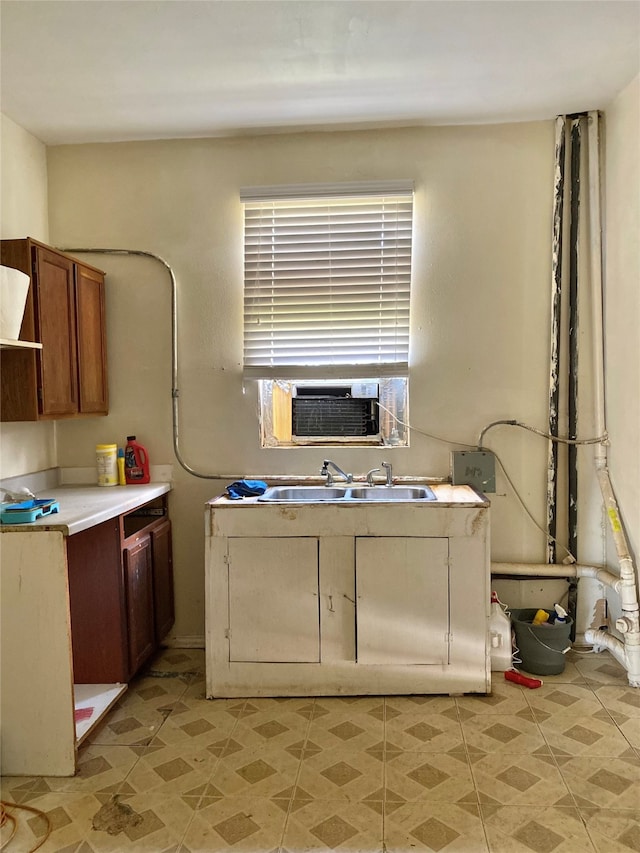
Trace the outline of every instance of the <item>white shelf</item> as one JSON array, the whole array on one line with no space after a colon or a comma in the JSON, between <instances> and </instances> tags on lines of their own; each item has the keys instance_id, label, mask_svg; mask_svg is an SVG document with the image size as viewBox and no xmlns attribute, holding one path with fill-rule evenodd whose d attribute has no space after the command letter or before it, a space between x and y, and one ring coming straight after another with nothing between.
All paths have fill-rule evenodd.
<instances>
[{"instance_id":1,"label":"white shelf","mask_svg":"<svg viewBox=\"0 0 640 853\"><path fill-rule=\"evenodd\" d=\"M28 341L4 339L0 338L0 349L42 349L42 344L40 343Z\"/></svg>"},{"instance_id":2,"label":"white shelf","mask_svg":"<svg viewBox=\"0 0 640 853\"><path fill-rule=\"evenodd\" d=\"M127 689L128 684L74 684L74 700L75 710L91 709L91 715L85 719L79 720L75 723L77 745L79 746L89 733L98 723Z\"/></svg>"}]
</instances>

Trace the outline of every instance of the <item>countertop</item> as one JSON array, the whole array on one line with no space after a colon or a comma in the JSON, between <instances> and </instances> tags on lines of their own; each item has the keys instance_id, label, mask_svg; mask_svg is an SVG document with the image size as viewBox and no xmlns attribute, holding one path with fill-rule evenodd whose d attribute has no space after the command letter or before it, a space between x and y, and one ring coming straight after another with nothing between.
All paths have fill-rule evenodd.
<instances>
[{"instance_id":1,"label":"countertop","mask_svg":"<svg viewBox=\"0 0 640 853\"><path fill-rule=\"evenodd\" d=\"M325 501L313 503L290 501L283 502L279 501L259 501L257 497L245 498L238 500L233 500L223 495L209 501L208 505L212 508L248 506L266 507L273 506L280 508L291 505L312 507L333 506L337 505L354 507L373 506L421 506L425 507L446 506L489 507L491 503L486 496L477 492L469 485L429 484L436 497L436 501L414 501L392 502L377 501L373 502L351 501ZM404 483L396 483L396 485L406 485ZM352 485L364 485L362 482Z\"/></svg>"},{"instance_id":2,"label":"countertop","mask_svg":"<svg viewBox=\"0 0 640 853\"><path fill-rule=\"evenodd\" d=\"M134 509L170 491L171 485L165 482L158 482L141 485L117 486L102 487L95 485L66 485L44 490L37 498L51 498L57 501L60 507L59 512L40 518L32 523L20 524L0 524L0 532L20 532L46 530L59 530L65 535L72 535Z\"/></svg>"}]
</instances>

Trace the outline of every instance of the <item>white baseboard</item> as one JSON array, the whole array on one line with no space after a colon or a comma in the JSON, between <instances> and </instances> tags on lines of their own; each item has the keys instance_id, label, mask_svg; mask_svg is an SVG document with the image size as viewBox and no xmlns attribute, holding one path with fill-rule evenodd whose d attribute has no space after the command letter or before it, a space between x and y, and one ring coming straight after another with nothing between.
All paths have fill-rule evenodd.
<instances>
[{"instance_id":1,"label":"white baseboard","mask_svg":"<svg viewBox=\"0 0 640 853\"><path fill-rule=\"evenodd\" d=\"M162 645L172 648L195 649L205 649L205 640L204 635L194 635L192 636L182 636L176 637L168 636L163 640Z\"/></svg>"}]
</instances>

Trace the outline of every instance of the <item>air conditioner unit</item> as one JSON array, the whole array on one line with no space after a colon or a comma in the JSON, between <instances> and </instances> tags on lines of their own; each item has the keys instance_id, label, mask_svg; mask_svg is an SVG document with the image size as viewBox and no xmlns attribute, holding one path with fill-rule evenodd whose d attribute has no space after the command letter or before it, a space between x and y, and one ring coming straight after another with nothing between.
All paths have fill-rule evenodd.
<instances>
[{"instance_id":1,"label":"air conditioner unit","mask_svg":"<svg viewBox=\"0 0 640 853\"><path fill-rule=\"evenodd\" d=\"M298 385L294 387L292 399L292 435L297 436L374 436L379 433L378 402L378 383L367 382L338 385Z\"/></svg>"}]
</instances>

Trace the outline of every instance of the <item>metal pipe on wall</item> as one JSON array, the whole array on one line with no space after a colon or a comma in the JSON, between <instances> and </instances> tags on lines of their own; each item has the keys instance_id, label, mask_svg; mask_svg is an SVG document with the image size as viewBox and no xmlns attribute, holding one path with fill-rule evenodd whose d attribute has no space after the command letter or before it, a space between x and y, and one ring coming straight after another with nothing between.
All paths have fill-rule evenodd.
<instances>
[{"instance_id":1,"label":"metal pipe on wall","mask_svg":"<svg viewBox=\"0 0 640 853\"><path fill-rule=\"evenodd\" d=\"M640 687L640 607L638 599L638 579L611 480L607 462L607 447L604 443L596 446L595 462L598 479L619 563L621 584L618 591L620 596L622 616L616 623L616 627L623 636L623 641L611 636L605 646L620 660L623 656L630 685ZM590 212L589 229L591 252L591 273L593 344L593 372L596 425L599 434L606 434L604 365L604 340L602 266L602 247L600 157L599 133L600 119L598 111L591 111L588 116Z\"/></svg>"},{"instance_id":2,"label":"metal pipe on wall","mask_svg":"<svg viewBox=\"0 0 640 853\"><path fill-rule=\"evenodd\" d=\"M550 383L549 392L549 434L557 437L559 425L559 408L560 386L559 382L561 325L562 267L563 255L563 220L565 185L565 153L566 123L563 115L556 118L555 133L554 204L552 235L552 276L551 321ZM549 445L547 472L547 527L549 536L547 542L547 563L554 563L556 558L557 510L557 491L558 443L551 441Z\"/></svg>"},{"instance_id":3,"label":"metal pipe on wall","mask_svg":"<svg viewBox=\"0 0 640 853\"><path fill-rule=\"evenodd\" d=\"M179 438L179 417L178 358L177 315L177 283L173 269L161 256L147 251L126 249L84 248L70 248L62 247L58 250L71 254L93 254L147 257L161 263L170 276L171 296L171 360L172 432L174 453L179 463L185 471L198 478L207 479L235 480L245 476L242 474L227 473L205 474L198 472L189 466L182 457Z\"/></svg>"},{"instance_id":4,"label":"metal pipe on wall","mask_svg":"<svg viewBox=\"0 0 640 853\"><path fill-rule=\"evenodd\" d=\"M571 126L570 191L570 207L571 213L570 226L569 267L569 333L568 416L568 438L577 439L578 393L578 255L579 241L580 189L581 127L581 117L572 119ZM577 559L578 547L578 492L577 449L576 445L569 445L567 450L568 478L568 549Z\"/></svg>"}]
</instances>

